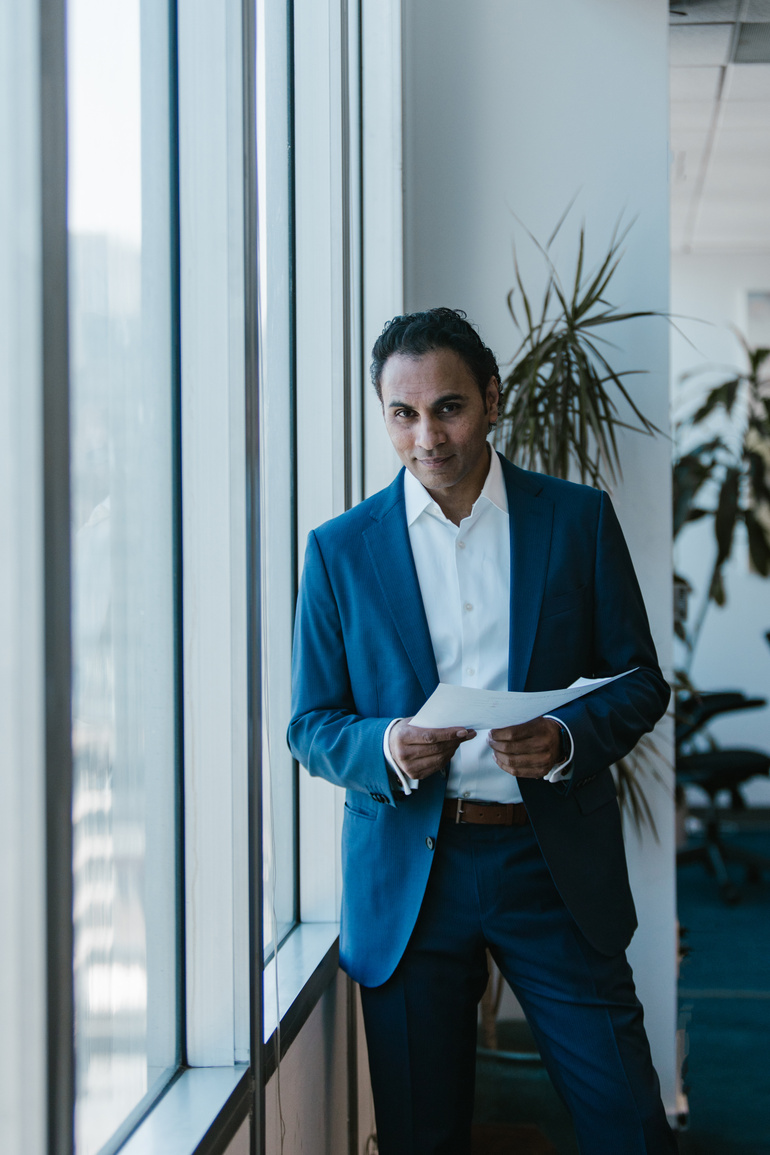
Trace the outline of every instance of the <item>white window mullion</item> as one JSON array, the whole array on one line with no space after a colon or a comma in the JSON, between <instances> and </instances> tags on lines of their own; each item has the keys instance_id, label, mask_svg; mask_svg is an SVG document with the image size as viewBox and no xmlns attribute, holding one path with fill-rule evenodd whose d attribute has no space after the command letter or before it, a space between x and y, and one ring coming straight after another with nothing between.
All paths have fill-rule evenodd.
<instances>
[{"instance_id":1,"label":"white window mullion","mask_svg":"<svg viewBox=\"0 0 770 1155\"><path fill-rule=\"evenodd\" d=\"M45 748L43 641L41 288L38 66L38 6L0 1L0 542L0 729L0 922L3 932L0 967L0 1150L42 1155L47 1148L45 867Z\"/></svg>"},{"instance_id":2,"label":"white window mullion","mask_svg":"<svg viewBox=\"0 0 770 1155\"><path fill-rule=\"evenodd\" d=\"M340 0L296 0L294 10L294 56L297 420L297 512L299 561L301 566L308 530L345 509L345 343L344 339L342 137L344 122L342 103L342 26ZM341 797L327 782L300 775L300 904L302 921L335 921L339 910L339 834Z\"/></svg>"},{"instance_id":3,"label":"white window mullion","mask_svg":"<svg viewBox=\"0 0 770 1155\"><path fill-rule=\"evenodd\" d=\"M294 14L294 49L296 296L297 349L298 529L301 554L309 529L344 509L343 444L342 203L341 173L340 46L339 0L296 0Z\"/></svg>"},{"instance_id":4,"label":"white window mullion","mask_svg":"<svg viewBox=\"0 0 770 1155\"><path fill-rule=\"evenodd\" d=\"M364 360L368 365L368 355L385 322L403 311L403 189L402 118L403 114L401 0L361 0L363 156L363 249L364 307L363 326ZM365 446L365 496L371 495L391 481L399 466L397 456L383 433L381 407L370 384L364 392Z\"/></svg>"},{"instance_id":5,"label":"white window mullion","mask_svg":"<svg viewBox=\"0 0 770 1155\"><path fill-rule=\"evenodd\" d=\"M190 1066L229 1065L244 1051L248 1028L244 1021L244 935L248 922L246 867L246 713L245 584L243 293L243 214L240 210L241 153L236 143L241 137L239 3L212 5L202 0L181 0L179 7L179 129L183 563L185 864L187 1052Z\"/></svg>"}]
</instances>

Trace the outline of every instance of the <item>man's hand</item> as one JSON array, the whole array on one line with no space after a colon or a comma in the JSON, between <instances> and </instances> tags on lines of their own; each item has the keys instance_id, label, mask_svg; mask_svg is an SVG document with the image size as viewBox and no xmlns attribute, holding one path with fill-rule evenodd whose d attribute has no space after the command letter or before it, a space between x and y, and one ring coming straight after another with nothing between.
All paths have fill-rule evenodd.
<instances>
[{"instance_id":1,"label":"man's hand","mask_svg":"<svg viewBox=\"0 0 770 1155\"><path fill-rule=\"evenodd\" d=\"M541 717L522 724L490 731L488 742L493 751L496 763L508 773L516 777L533 778L543 778L561 759L561 728L554 719Z\"/></svg>"},{"instance_id":2,"label":"man's hand","mask_svg":"<svg viewBox=\"0 0 770 1155\"><path fill-rule=\"evenodd\" d=\"M476 731L463 728L448 728L442 729L418 727L410 725L411 719L402 719L392 729L389 736L389 745L393 757L403 772L409 777L415 779L424 779L439 771L448 764L461 743L475 737Z\"/></svg>"}]
</instances>

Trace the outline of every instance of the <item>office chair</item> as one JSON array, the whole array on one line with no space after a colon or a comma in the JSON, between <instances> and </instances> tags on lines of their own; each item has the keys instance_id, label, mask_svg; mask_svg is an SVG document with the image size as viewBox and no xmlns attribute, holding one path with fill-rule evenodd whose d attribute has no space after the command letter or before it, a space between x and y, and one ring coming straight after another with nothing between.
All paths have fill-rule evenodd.
<instances>
[{"instance_id":1,"label":"office chair","mask_svg":"<svg viewBox=\"0 0 770 1155\"><path fill-rule=\"evenodd\" d=\"M746 882L759 882L763 871L770 871L770 858L744 849L724 840L722 836L722 820L726 812L716 805L717 794L725 790L730 792L733 810L747 809L740 789L743 783L757 776L770 776L770 755L750 748L719 748L712 743L709 749L696 749L691 743L714 717L725 713L762 707L767 704L764 698L750 698L739 692L678 693L676 705L676 778L678 786L696 785L705 791L709 799L703 842L697 846L684 848L677 853L677 866L700 861L716 877L721 897L728 905L740 901L740 891L728 873L727 862L738 862L746 867Z\"/></svg>"}]
</instances>

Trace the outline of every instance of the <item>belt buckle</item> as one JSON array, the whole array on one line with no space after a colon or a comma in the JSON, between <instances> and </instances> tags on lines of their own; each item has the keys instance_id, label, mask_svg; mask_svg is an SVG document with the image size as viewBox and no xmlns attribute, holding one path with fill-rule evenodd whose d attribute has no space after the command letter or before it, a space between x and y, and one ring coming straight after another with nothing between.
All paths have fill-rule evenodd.
<instances>
[{"instance_id":1,"label":"belt buckle","mask_svg":"<svg viewBox=\"0 0 770 1155\"><path fill-rule=\"evenodd\" d=\"M463 800L459 797L457 800L457 809L456 813L455 824L460 824L464 810L463 804Z\"/></svg>"}]
</instances>

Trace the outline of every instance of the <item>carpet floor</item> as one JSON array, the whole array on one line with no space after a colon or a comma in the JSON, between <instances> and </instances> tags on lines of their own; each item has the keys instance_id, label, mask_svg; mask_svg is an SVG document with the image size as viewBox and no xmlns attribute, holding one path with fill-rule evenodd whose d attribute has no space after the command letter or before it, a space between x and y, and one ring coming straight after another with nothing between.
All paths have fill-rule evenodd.
<instances>
[{"instance_id":1,"label":"carpet floor","mask_svg":"<svg viewBox=\"0 0 770 1155\"><path fill-rule=\"evenodd\" d=\"M770 1066L767 1059L770 1036L770 878L746 884L742 867L729 868L741 891L741 901L733 907L719 901L716 884L703 867L693 863L678 870L678 909L689 953L681 966L679 999L680 1022L687 1030L689 1049L684 1076L690 1111L690 1124L681 1141L682 1155L770 1155ZM747 829L725 835L741 847L770 857L770 829Z\"/></svg>"}]
</instances>

